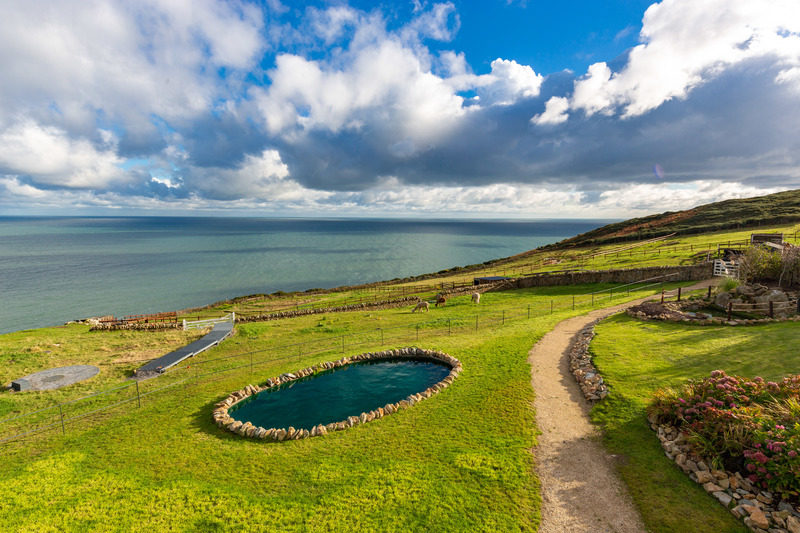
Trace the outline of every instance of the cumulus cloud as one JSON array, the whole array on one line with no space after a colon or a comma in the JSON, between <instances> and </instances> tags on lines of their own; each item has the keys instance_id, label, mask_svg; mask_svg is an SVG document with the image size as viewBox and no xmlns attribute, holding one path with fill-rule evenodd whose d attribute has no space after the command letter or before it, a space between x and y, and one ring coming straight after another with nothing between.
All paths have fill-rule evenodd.
<instances>
[{"instance_id":1,"label":"cumulus cloud","mask_svg":"<svg viewBox=\"0 0 800 533\"><path fill-rule=\"evenodd\" d=\"M40 120L53 121L72 131L84 132L95 127L98 119L124 123L125 128L149 129L153 114L169 120L180 120L206 112L220 97L226 96L226 89L218 78L218 68L242 69L255 64L263 45L260 35L262 20L259 10L253 5L205 0L190 3L149 1L132 3L113 0L93 2L11 2L0 21L0 66L6 79L14 82L0 84L0 125L14 119L8 114L24 112Z\"/></svg>"},{"instance_id":2,"label":"cumulus cloud","mask_svg":"<svg viewBox=\"0 0 800 533\"><path fill-rule=\"evenodd\" d=\"M538 125L556 124L560 124L568 120L569 99L564 97L552 96L546 103L544 112L531 118L531 122Z\"/></svg>"},{"instance_id":3,"label":"cumulus cloud","mask_svg":"<svg viewBox=\"0 0 800 533\"><path fill-rule=\"evenodd\" d=\"M643 43L629 51L626 64L620 71L614 73L604 61L592 65L585 76L576 82L571 102L572 109L582 110L589 116L597 112L609 115L620 111L623 117L639 116L673 99L684 99L694 89L734 65L753 58L769 57L780 70L778 77L781 81L789 80L791 70L797 66L800 49L800 4L791 0L769 0L755 4L746 0L713 0L701 2L690 0L664 0L653 5L645 12L640 35Z\"/></svg>"},{"instance_id":4,"label":"cumulus cloud","mask_svg":"<svg viewBox=\"0 0 800 533\"><path fill-rule=\"evenodd\" d=\"M140 210L233 209L287 213L377 214L421 212L539 217L639 215L669 207L800 186L800 4L792 0L770 0L756 4L748 0L662 0L643 13L640 44L579 74L566 70L544 76L518 58L500 57L473 70L472 59L455 44L462 22L454 2L417 2L365 11L337 2L292 9L279 2L200 0L193 2L99 0L93 3L12 1L0 22L0 70L0 208L16 205L108 207L125 206ZM662 178L652 171L656 163L666 170Z\"/></svg>"},{"instance_id":5,"label":"cumulus cloud","mask_svg":"<svg viewBox=\"0 0 800 533\"><path fill-rule=\"evenodd\" d=\"M313 200L327 196L324 192L307 190L291 179L287 179L289 175L288 168L281 160L279 153L274 150L266 150L257 155L246 155L241 164L233 169L209 167L211 168L192 169L184 179L190 191L205 197L221 200L229 199L236 200L244 198L277 201Z\"/></svg>"},{"instance_id":6,"label":"cumulus cloud","mask_svg":"<svg viewBox=\"0 0 800 533\"><path fill-rule=\"evenodd\" d=\"M106 130L99 133L105 148L99 149L87 139L72 139L64 131L53 127L43 127L31 121L23 121L0 133L0 168L4 173L29 176L33 183L41 185L53 185L71 188L94 188L101 189L114 182L124 181L128 178L119 167L122 161L115 153L115 141L112 134Z\"/></svg>"}]
</instances>

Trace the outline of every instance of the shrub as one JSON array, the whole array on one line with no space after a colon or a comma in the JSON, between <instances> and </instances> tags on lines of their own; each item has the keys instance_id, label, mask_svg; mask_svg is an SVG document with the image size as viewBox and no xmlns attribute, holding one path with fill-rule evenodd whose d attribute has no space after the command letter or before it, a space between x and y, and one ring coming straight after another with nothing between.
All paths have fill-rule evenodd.
<instances>
[{"instance_id":1,"label":"shrub","mask_svg":"<svg viewBox=\"0 0 800 533\"><path fill-rule=\"evenodd\" d=\"M722 462L728 458L743 458L746 476L756 485L773 491L796 495L800 494L800 376L786 377L781 383L765 382L760 376L752 379L736 376L729 376L719 369L703 380L691 380L680 389L664 389L657 391L647 413L683 429L689 440L704 455L717 462Z\"/></svg>"},{"instance_id":2,"label":"shrub","mask_svg":"<svg viewBox=\"0 0 800 533\"><path fill-rule=\"evenodd\" d=\"M734 278L726 277L720 286L722 292L728 292L734 289L741 284L739 280Z\"/></svg>"}]
</instances>

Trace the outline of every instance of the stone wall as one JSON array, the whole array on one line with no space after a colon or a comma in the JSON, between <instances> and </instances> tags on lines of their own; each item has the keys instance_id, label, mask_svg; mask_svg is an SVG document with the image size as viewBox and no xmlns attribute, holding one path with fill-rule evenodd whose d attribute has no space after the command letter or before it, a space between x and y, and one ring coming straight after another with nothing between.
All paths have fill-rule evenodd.
<instances>
[{"instance_id":1,"label":"stone wall","mask_svg":"<svg viewBox=\"0 0 800 533\"><path fill-rule=\"evenodd\" d=\"M92 327L89 331L114 331L118 330L139 331L172 330L179 330L183 329L182 323L176 322L155 322L151 323L142 323L120 324L99 324Z\"/></svg>"},{"instance_id":2,"label":"stone wall","mask_svg":"<svg viewBox=\"0 0 800 533\"><path fill-rule=\"evenodd\" d=\"M403 348L373 353L369 352L331 362L325 362L290 373L286 373L267 380L261 387L250 385L232 393L224 400L216 404L212 416L216 425L244 437L275 441L296 440L310 437L323 436L330 432L343 430L372 421L408 408L434 395L448 387L463 370L459 360L443 352L414 348ZM279 428L266 428L253 426L249 421L243 422L235 419L229 415L229 409L249 396L257 394L261 391L311 375L317 372L341 367L355 362L382 359L395 359L397 358L425 358L443 362L450 366L451 372L440 382L419 393L410 395L405 399L356 416L350 416L346 420L325 425L320 424L311 429Z\"/></svg>"},{"instance_id":3,"label":"stone wall","mask_svg":"<svg viewBox=\"0 0 800 533\"><path fill-rule=\"evenodd\" d=\"M697 265L685 266L659 266L639 268L596 271L579 271L556 274L550 274L544 273L507 281L505 285L511 285L503 288L528 288L532 287L603 283L633 283L643 280L676 273L669 281L693 281L711 278L713 274L713 263L705 262Z\"/></svg>"}]
</instances>

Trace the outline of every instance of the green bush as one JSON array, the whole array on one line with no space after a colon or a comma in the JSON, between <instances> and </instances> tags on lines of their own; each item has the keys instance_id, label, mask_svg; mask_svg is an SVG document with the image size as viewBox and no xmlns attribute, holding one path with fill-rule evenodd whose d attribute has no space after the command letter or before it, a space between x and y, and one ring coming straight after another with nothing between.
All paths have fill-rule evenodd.
<instances>
[{"instance_id":1,"label":"green bush","mask_svg":"<svg viewBox=\"0 0 800 533\"><path fill-rule=\"evenodd\" d=\"M724 292L728 292L732 290L741 284L739 280L734 278L726 277L720 286L720 289Z\"/></svg>"}]
</instances>

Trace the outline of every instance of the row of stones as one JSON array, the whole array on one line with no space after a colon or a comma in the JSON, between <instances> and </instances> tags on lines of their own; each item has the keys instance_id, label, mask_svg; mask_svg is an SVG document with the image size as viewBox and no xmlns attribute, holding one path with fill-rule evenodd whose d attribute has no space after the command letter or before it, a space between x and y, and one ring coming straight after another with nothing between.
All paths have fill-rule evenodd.
<instances>
[{"instance_id":1,"label":"row of stones","mask_svg":"<svg viewBox=\"0 0 800 533\"><path fill-rule=\"evenodd\" d=\"M657 419L650 418L651 428L656 431L666 455L672 460L694 481L702 485L704 489L714 497L736 517L742 519L750 531L777 533L800 533L800 513L789 503L777 500L771 492L761 490L738 472L734 473L709 468L710 462L698 455L686 440L685 435L672 425L666 424L659 424Z\"/></svg>"},{"instance_id":2,"label":"row of stones","mask_svg":"<svg viewBox=\"0 0 800 533\"><path fill-rule=\"evenodd\" d=\"M98 324L91 327L89 331L115 331L119 330L136 331L150 331L154 330L183 329L183 325L181 323L173 322L153 322L149 323L114 324Z\"/></svg>"},{"instance_id":3,"label":"row of stones","mask_svg":"<svg viewBox=\"0 0 800 533\"><path fill-rule=\"evenodd\" d=\"M291 373L287 373L268 379L262 387L250 385L230 394L227 398L216 404L212 415L215 424L236 434L245 437L276 441L293 440L326 435L330 432L343 430L372 421L408 408L434 395L448 387L462 371L462 366L459 360L443 352L411 347L399 349L365 353L331 362L325 362ZM257 394L261 391L311 375L319 371L331 370L356 362L380 359L404 358L425 358L444 362L450 366L451 372L444 379L419 393L410 395L405 399L356 416L350 416L346 420L325 425L319 424L311 429L279 428L265 428L253 426L249 421L244 423L229 416L229 409L249 396Z\"/></svg>"},{"instance_id":4,"label":"row of stones","mask_svg":"<svg viewBox=\"0 0 800 533\"><path fill-rule=\"evenodd\" d=\"M588 348L594 336L594 323L585 326L578 334L577 337L570 350L570 369L579 385L585 397L590 403L599 401L605 398L609 394L609 390L601 375L593 364Z\"/></svg>"},{"instance_id":5,"label":"row of stones","mask_svg":"<svg viewBox=\"0 0 800 533\"><path fill-rule=\"evenodd\" d=\"M740 319L740 318L728 320L724 317L690 318L686 317L680 318L674 318L667 315L650 316L640 311L635 311L629 309L625 311L631 317L643 320L654 320L678 322L712 326L721 325L735 326L742 325L755 325L774 322L787 322L789 321L796 322L800 321L800 315L790 317L776 318L771 318L767 317L759 319Z\"/></svg>"}]
</instances>

